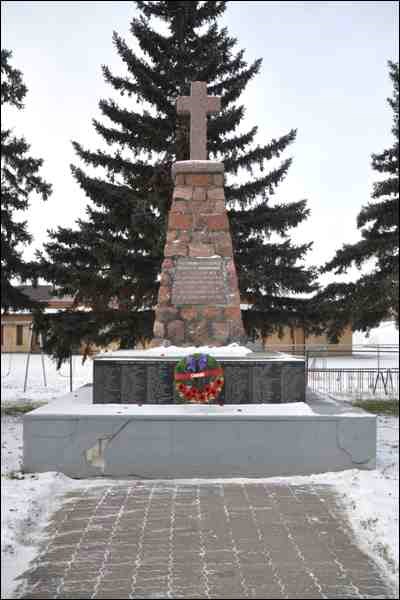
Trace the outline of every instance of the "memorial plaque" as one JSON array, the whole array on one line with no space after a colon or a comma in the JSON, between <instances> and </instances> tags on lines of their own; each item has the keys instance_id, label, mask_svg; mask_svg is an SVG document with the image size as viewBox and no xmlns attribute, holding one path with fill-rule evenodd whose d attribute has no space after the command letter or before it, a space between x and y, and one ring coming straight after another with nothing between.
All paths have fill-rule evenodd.
<instances>
[{"instance_id":1,"label":"memorial plaque","mask_svg":"<svg viewBox=\"0 0 400 600\"><path fill-rule=\"evenodd\" d=\"M304 361L290 361L278 358L270 359L255 354L242 359L218 359L224 371L225 383L220 398L225 404L305 402L305 372ZM150 359L112 360L101 358L94 360L94 403L128 404L140 402L154 404L178 403L174 382L175 361L159 357Z\"/></svg>"},{"instance_id":2,"label":"memorial plaque","mask_svg":"<svg viewBox=\"0 0 400 600\"><path fill-rule=\"evenodd\" d=\"M215 258L179 258L177 262L175 276L172 289L172 304L175 305L213 304L218 305L225 305L228 303L222 259L219 257Z\"/></svg>"}]
</instances>

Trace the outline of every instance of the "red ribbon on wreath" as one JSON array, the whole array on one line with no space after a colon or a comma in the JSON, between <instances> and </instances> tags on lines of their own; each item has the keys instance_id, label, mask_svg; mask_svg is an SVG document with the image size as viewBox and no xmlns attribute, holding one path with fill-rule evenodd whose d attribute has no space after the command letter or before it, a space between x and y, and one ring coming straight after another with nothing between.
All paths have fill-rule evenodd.
<instances>
[{"instance_id":1,"label":"red ribbon on wreath","mask_svg":"<svg viewBox=\"0 0 400 600\"><path fill-rule=\"evenodd\" d=\"M223 376L223 368L217 368L215 369L211 369L196 373L175 373L175 380L178 381L188 380L202 377Z\"/></svg>"}]
</instances>

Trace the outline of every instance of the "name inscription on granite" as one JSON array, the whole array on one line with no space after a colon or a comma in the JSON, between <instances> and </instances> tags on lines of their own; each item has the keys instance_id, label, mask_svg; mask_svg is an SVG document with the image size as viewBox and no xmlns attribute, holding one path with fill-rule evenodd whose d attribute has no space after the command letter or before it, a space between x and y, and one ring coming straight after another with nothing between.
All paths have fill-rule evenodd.
<instances>
[{"instance_id":1,"label":"name inscription on granite","mask_svg":"<svg viewBox=\"0 0 400 600\"><path fill-rule=\"evenodd\" d=\"M220 257L214 258L178 258L172 290L172 304L176 305L195 304L218 304L223 305L228 303L228 299L224 282L223 263Z\"/></svg>"}]
</instances>

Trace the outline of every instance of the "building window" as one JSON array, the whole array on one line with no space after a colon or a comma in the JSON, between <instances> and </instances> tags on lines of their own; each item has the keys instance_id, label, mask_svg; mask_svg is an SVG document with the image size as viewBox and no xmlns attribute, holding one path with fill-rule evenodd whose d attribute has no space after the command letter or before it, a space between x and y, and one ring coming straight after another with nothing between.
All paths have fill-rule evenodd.
<instances>
[{"instance_id":1,"label":"building window","mask_svg":"<svg viewBox=\"0 0 400 600\"><path fill-rule=\"evenodd\" d=\"M17 325L16 328L16 345L18 346L22 346L23 344L23 325Z\"/></svg>"}]
</instances>

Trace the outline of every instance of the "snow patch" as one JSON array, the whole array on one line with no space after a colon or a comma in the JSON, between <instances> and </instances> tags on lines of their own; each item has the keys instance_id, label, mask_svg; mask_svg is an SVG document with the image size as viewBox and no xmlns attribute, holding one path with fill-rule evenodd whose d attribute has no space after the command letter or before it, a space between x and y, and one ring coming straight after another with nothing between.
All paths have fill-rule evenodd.
<instances>
[{"instance_id":1,"label":"snow patch","mask_svg":"<svg viewBox=\"0 0 400 600\"><path fill-rule=\"evenodd\" d=\"M369 333L358 331L353 332L353 344L357 345L360 344L386 344L395 345L399 344L399 330L397 329L395 321L383 321L378 327L371 329Z\"/></svg>"},{"instance_id":2,"label":"snow patch","mask_svg":"<svg viewBox=\"0 0 400 600\"><path fill-rule=\"evenodd\" d=\"M208 354L212 356L236 357L239 356L244 356L253 352L248 348L235 343L230 344L230 345L218 347L212 346L202 346L198 347L194 346L190 347L168 346L163 346L141 350L119 350L116 352L103 354L100 356L113 357L143 357L154 356L177 357L181 357L196 353Z\"/></svg>"}]
</instances>

